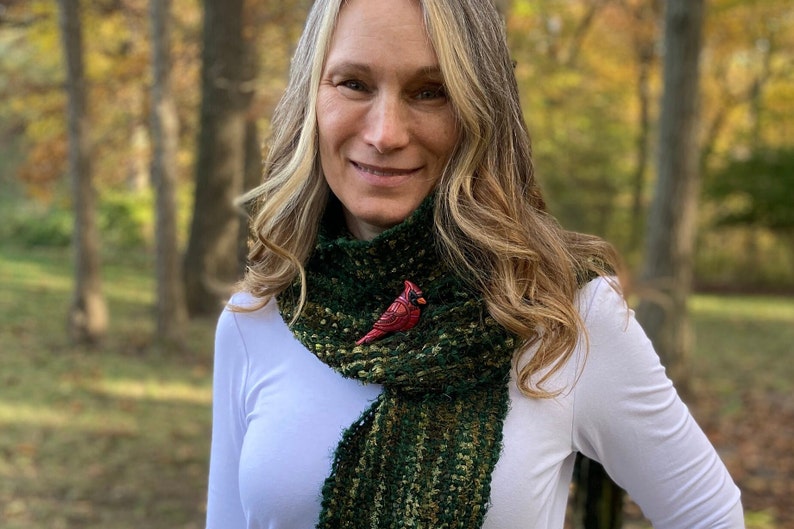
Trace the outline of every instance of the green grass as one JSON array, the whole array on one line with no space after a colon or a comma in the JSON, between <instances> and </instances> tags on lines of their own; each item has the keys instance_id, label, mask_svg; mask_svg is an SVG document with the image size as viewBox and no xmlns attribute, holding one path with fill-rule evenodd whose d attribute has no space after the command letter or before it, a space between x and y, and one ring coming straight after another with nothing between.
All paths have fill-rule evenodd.
<instances>
[{"instance_id":1,"label":"green grass","mask_svg":"<svg viewBox=\"0 0 794 529\"><path fill-rule=\"evenodd\" d=\"M148 262L140 257L126 262L119 260L106 264L104 283L111 315L110 335L100 347L88 348L70 345L65 333L65 316L71 292L70 254L65 251L5 248L0 251L0 319L0 430L0 525L7 529L56 528L203 528L207 459L210 429L212 320L192 322L189 345L183 350L169 350L154 342L152 312L153 286Z\"/></svg>"},{"instance_id":2,"label":"green grass","mask_svg":"<svg viewBox=\"0 0 794 529\"><path fill-rule=\"evenodd\" d=\"M0 524L4 529L203 528L210 427L211 375L211 345L214 321L192 321L189 345L183 350L170 350L154 341L152 266L147 256L118 256L104 263L104 286L112 319L108 338L97 348L72 346L65 335L65 317L71 291L71 256L66 250L0 247L0 508ZM791 396L794 377L794 300L790 298L699 295L691 300L697 344L691 363L697 393L714 395L722 422L742 415L742 395L748 391ZM757 507L747 513L748 528L767 529L777 527L773 508ZM645 527L640 520L631 527Z\"/></svg>"},{"instance_id":3,"label":"green grass","mask_svg":"<svg viewBox=\"0 0 794 529\"><path fill-rule=\"evenodd\" d=\"M711 390L724 399L730 400L748 389L760 392L791 393L794 388L794 297L770 297L700 295L691 300L696 342L692 363L696 382L705 381Z\"/></svg>"}]
</instances>

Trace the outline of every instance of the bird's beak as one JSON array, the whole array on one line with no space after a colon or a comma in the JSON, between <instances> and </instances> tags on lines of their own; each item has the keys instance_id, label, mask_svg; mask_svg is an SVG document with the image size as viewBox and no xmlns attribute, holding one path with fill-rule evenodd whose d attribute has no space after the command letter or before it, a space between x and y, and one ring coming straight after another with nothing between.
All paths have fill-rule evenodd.
<instances>
[{"instance_id":1,"label":"bird's beak","mask_svg":"<svg viewBox=\"0 0 794 529\"><path fill-rule=\"evenodd\" d=\"M418 297L420 298L417 298L416 302L421 305L425 305L426 304L426 300L422 297Z\"/></svg>"}]
</instances>

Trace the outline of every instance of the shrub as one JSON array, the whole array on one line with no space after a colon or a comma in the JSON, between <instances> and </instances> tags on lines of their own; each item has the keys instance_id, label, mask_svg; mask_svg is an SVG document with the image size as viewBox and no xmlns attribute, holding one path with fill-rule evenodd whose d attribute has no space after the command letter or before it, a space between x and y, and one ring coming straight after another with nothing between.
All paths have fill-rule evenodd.
<instances>
[{"instance_id":1,"label":"shrub","mask_svg":"<svg viewBox=\"0 0 794 529\"><path fill-rule=\"evenodd\" d=\"M35 204L22 204L24 205L9 208L2 223L4 227L2 232L3 238L20 245L27 246L67 247L71 244L72 230L72 216L70 211L65 208L56 206L43 206Z\"/></svg>"},{"instance_id":2,"label":"shrub","mask_svg":"<svg viewBox=\"0 0 794 529\"><path fill-rule=\"evenodd\" d=\"M103 243L117 249L125 250L146 248L150 246L153 240L154 221L153 214L153 195L150 191L128 192L111 191L103 194L100 200L98 214L99 225Z\"/></svg>"}]
</instances>

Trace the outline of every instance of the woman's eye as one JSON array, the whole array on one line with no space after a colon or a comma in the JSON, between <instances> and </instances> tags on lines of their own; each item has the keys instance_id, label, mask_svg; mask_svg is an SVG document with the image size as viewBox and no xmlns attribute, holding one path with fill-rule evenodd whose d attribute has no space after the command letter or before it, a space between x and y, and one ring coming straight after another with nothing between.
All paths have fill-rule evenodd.
<instances>
[{"instance_id":1,"label":"woman's eye","mask_svg":"<svg viewBox=\"0 0 794 529\"><path fill-rule=\"evenodd\" d=\"M355 80L347 80L340 83L339 82L339 86L355 91L361 91L365 90L365 86L362 82Z\"/></svg>"},{"instance_id":2,"label":"woman's eye","mask_svg":"<svg viewBox=\"0 0 794 529\"><path fill-rule=\"evenodd\" d=\"M446 92L443 85L428 87L421 90L416 95L417 99L425 100L442 98L446 98Z\"/></svg>"}]
</instances>

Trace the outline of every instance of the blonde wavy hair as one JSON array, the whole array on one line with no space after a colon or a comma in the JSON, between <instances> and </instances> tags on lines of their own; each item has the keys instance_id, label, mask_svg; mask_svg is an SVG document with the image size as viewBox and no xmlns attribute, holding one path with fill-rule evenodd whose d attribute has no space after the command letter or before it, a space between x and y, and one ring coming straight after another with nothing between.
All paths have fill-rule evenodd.
<instances>
[{"instance_id":1,"label":"blonde wavy hair","mask_svg":"<svg viewBox=\"0 0 794 529\"><path fill-rule=\"evenodd\" d=\"M436 188L435 229L439 245L452 266L481 292L493 319L522 340L516 360L519 388L530 397L550 397L556 393L543 390L544 383L570 358L584 329L574 300L581 274L612 275L620 262L612 247L599 238L563 230L547 211L534 175L529 136L523 118L513 66L507 46L502 19L489 0L420 0L428 33L435 50L444 79L446 92L460 125L460 139ZM320 167L317 140L316 101L320 78L343 0L318 0L312 7L292 61L288 85L272 119L273 136L265 162L263 183L241 199L253 209L252 241L247 272L240 286L264 302L279 294L299 276L305 286L304 265L313 248L321 218L330 194Z\"/></svg>"}]
</instances>

